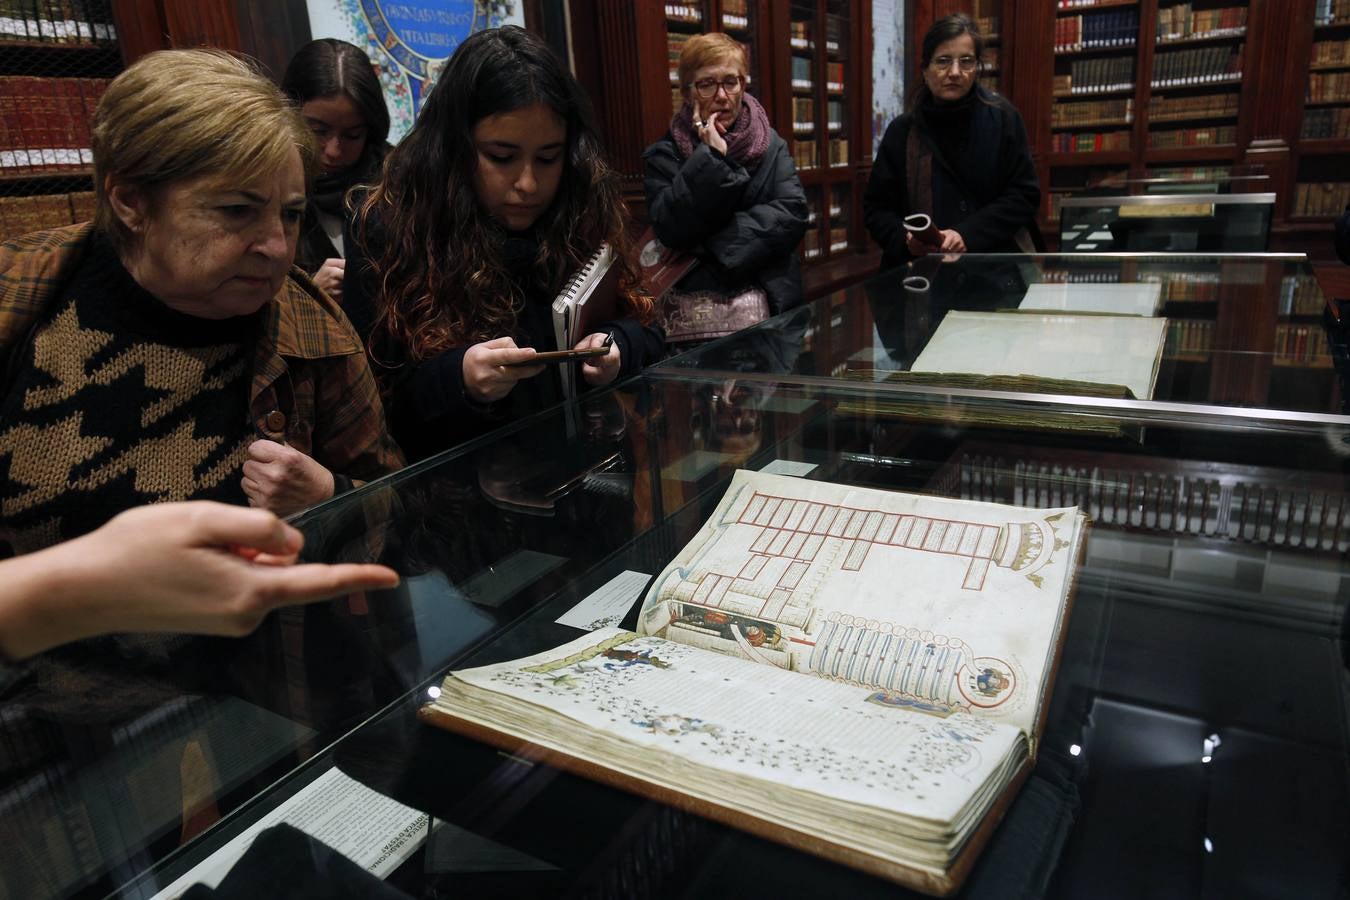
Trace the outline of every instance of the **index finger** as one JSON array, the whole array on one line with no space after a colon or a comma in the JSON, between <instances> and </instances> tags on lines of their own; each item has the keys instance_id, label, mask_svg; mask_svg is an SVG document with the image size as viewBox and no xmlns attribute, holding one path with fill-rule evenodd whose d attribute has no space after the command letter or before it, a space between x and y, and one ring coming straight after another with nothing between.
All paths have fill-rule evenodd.
<instances>
[{"instance_id":1,"label":"index finger","mask_svg":"<svg viewBox=\"0 0 1350 900\"><path fill-rule=\"evenodd\" d=\"M322 564L313 563L267 570L266 575L270 606L282 606L313 602L357 591L392 588L399 583L399 576L395 571L385 566L373 564Z\"/></svg>"},{"instance_id":2,"label":"index finger","mask_svg":"<svg viewBox=\"0 0 1350 900\"><path fill-rule=\"evenodd\" d=\"M324 261L323 266L345 271L345 258L329 258Z\"/></svg>"},{"instance_id":3,"label":"index finger","mask_svg":"<svg viewBox=\"0 0 1350 900\"><path fill-rule=\"evenodd\" d=\"M502 366L526 364L537 355L537 349L530 347L521 348L511 347L509 348L493 348L486 351L486 362L493 366Z\"/></svg>"}]
</instances>

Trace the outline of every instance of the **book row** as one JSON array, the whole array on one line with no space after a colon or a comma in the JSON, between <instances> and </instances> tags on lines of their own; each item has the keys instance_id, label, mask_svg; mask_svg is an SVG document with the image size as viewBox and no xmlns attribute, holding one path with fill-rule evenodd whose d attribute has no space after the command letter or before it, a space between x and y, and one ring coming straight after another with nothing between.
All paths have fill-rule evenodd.
<instances>
[{"instance_id":1,"label":"book row","mask_svg":"<svg viewBox=\"0 0 1350 900\"><path fill-rule=\"evenodd\" d=\"M1174 97L1154 96L1149 99L1149 122L1205 118L1236 117L1239 111L1239 95L1230 92L1195 96L1186 96Z\"/></svg>"},{"instance_id":2,"label":"book row","mask_svg":"<svg viewBox=\"0 0 1350 900\"><path fill-rule=\"evenodd\" d=\"M1133 121L1133 98L1098 100L1082 102L1054 104L1051 109L1052 128L1065 128L1086 126L1121 125L1128 124Z\"/></svg>"},{"instance_id":3,"label":"book row","mask_svg":"<svg viewBox=\"0 0 1350 900\"><path fill-rule=\"evenodd\" d=\"M0 197L0 240L5 240L25 234L50 228L93 220L95 208L95 195L92 191L63 194L49 194L33 196Z\"/></svg>"},{"instance_id":4,"label":"book row","mask_svg":"<svg viewBox=\"0 0 1350 900\"><path fill-rule=\"evenodd\" d=\"M1276 326L1274 352L1276 364L1297 365L1320 367L1329 367L1331 363L1325 331L1319 326L1282 324Z\"/></svg>"},{"instance_id":5,"label":"book row","mask_svg":"<svg viewBox=\"0 0 1350 900\"><path fill-rule=\"evenodd\" d=\"M26 76L0 76L0 171L15 173L38 173L92 165L89 123L99 99L110 83L109 79L41 78Z\"/></svg>"},{"instance_id":6,"label":"book row","mask_svg":"<svg viewBox=\"0 0 1350 900\"><path fill-rule=\"evenodd\" d=\"M1350 72L1330 72L1326 73L1309 73L1308 102L1335 102L1350 101Z\"/></svg>"},{"instance_id":7,"label":"book row","mask_svg":"<svg viewBox=\"0 0 1350 900\"><path fill-rule=\"evenodd\" d=\"M722 20L724 28L745 30L749 25L749 5L748 0L722 0Z\"/></svg>"},{"instance_id":8,"label":"book row","mask_svg":"<svg viewBox=\"0 0 1350 900\"><path fill-rule=\"evenodd\" d=\"M1301 183L1296 186L1294 216L1325 216L1340 215L1350 203L1350 182L1324 182L1322 183Z\"/></svg>"},{"instance_id":9,"label":"book row","mask_svg":"<svg viewBox=\"0 0 1350 900\"><path fill-rule=\"evenodd\" d=\"M1207 354L1213 349L1215 324L1212 320L1169 319L1164 347L1164 355L1169 358L1174 358Z\"/></svg>"},{"instance_id":10,"label":"book row","mask_svg":"<svg viewBox=\"0 0 1350 900\"><path fill-rule=\"evenodd\" d=\"M1286 276L1282 279L1279 304L1279 315L1321 315L1325 302L1315 275L1305 274Z\"/></svg>"},{"instance_id":11,"label":"book row","mask_svg":"<svg viewBox=\"0 0 1350 900\"><path fill-rule=\"evenodd\" d=\"M1058 53L1093 49L1136 46L1139 22L1137 8L1126 8L1091 14L1061 17L1056 19L1055 28L1054 51Z\"/></svg>"},{"instance_id":12,"label":"book row","mask_svg":"<svg viewBox=\"0 0 1350 900\"><path fill-rule=\"evenodd\" d=\"M1228 487L1201 470L1156 472L1141 467L1134 459L1116 456L1106 460L1099 454L1066 465L1063 452L1052 460L1028 459L979 453L965 455L960 459L959 496L994 502L1028 503L1044 508L1078 504L1091 516L1095 527L1105 525L1159 531L1200 533L1208 537L1284 547L1317 547L1343 552L1350 544L1350 510L1343 495L1291 482L1284 473L1257 469L1244 474Z\"/></svg>"},{"instance_id":13,"label":"book row","mask_svg":"<svg viewBox=\"0 0 1350 900\"><path fill-rule=\"evenodd\" d=\"M815 128L815 104L814 99L796 96L793 100L793 134L804 134L814 132Z\"/></svg>"},{"instance_id":14,"label":"book row","mask_svg":"<svg viewBox=\"0 0 1350 900\"><path fill-rule=\"evenodd\" d=\"M1107 132L1065 132L1051 135L1051 151L1059 153L1075 153L1118 150L1129 150L1131 133L1127 130Z\"/></svg>"},{"instance_id":15,"label":"book row","mask_svg":"<svg viewBox=\"0 0 1350 900\"><path fill-rule=\"evenodd\" d=\"M829 165L832 167L842 167L849 165L849 141L845 138L834 138L829 141Z\"/></svg>"},{"instance_id":16,"label":"book row","mask_svg":"<svg viewBox=\"0 0 1350 900\"><path fill-rule=\"evenodd\" d=\"M0 0L0 42L11 40L36 41L82 45L91 45L115 41L117 36L109 4L95 0Z\"/></svg>"},{"instance_id":17,"label":"book row","mask_svg":"<svg viewBox=\"0 0 1350 900\"><path fill-rule=\"evenodd\" d=\"M1350 138L1350 108L1307 109L1304 113L1301 135L1303 139L1321 139Z\"/></svg>"},{"instance_id":18,"label":"book row","mask_svg":"<svg viewBox=\"0 0 1350 900\"><path fill-rule=\"evenodd\" d=\"M1212 302L1218 299L1219 283L1216 277L1206 280L1186 280L1169 278L1163 283L1162 298L1163 302Z\"/></svg>"},{"instance_id":19,"label":"book row","mask_svg":"<svg viewBox=\"0 0 1350 900\"><path fill-rule=\"evenodd\" d=\"M1159 53L1153 59L1152 87L1165 87L1211 83L1239 79L1242 71L1243 45L1239 44L1235 49L1225 46L1208 47Z\"/></svg>"},{"instance_id":20,"label":"book row","mask_svg":"<svg viewBox=\"0 0 1350 900\"><path fill-rule=\"evenodd\" d=\"M1119 90L1133 90L1135 81L1135 61L1133 56L1083 60L1071 63L1069 75L1055 75L1054 80L1054 94L1072 94Z\"/></svg>"},{"instance_id":21,"label":"book row","mask_svg":"<svg viewBox=\"0 0 1350 900\"><path fill-rule=\"evenodd\" d=\"M1230 7L1218 9L1194 10L1191 2L1163 8L1158 9L1156 39L1161 42L1192 39L1202 37L1236 36L1244 33L1247 19L1247 7Z\"/></svg>"},{"instance_id":22,"label":"book row","mask_svg":"<svg viewBox=\"0 0 1350 900\"><path fill-rule=\"evenodd\" d=\"M843 128L845 116L844 103L838 100L829 100L827 103L827 126L829 130L836 131Z\"/></svg>"},{"instance_id":23,"label":"book row","mask_svg":"<svg viewBox=\"0 0 1350 900\"><path fill-rule=\"evenodd\" d=\"M798 140L792 142L794 164L798 170L814 169L818 166L817 145L815 141L809 140Z\"/></svg>"},{"instance_id":24,"label":"book row","mask_svg":"<svg viewBox=\"0 0 1350 900\"><path fill-rule=\"evenodd\" d=\"M1236 127L1231 125L1194 128L1149 131L1149 146L1156 148L1169 148L1231 144L1236 142Z\"/></svg>"},{"instance_id":25,"label":"book row","mask_svg":"<svg viewBox=\"0 0 1350 900\"><path fill-rule=\"evenodd\" d=\"M1319 25L1341 24L1350 22L1350 0L1317 0L1314 15L1314 24Z\"/></svg>"},{"instance_id":26,"label":"book row","mask_svg":"<svg viewBox=\"0 0 1350 900\"><path fill-rule=\"evenodd\" d=\"M1311 66L1325 66L1350 65L1350 40L1330 40L1314 42L1311 60Z\"/></svg>"},{"instance_id":27,"label":"book row","mask_svg":"<svg viewBox=\"0 0 1350 900\"><path fill-rule=\"evenodd\" d=\"M811 58L795 56L791 56L790 70L791 86L795 89L813 89L814 83Z\"/></svg>"},{"instance_id":28,"label":"book row","mask_svg":"<svg viewBox=\"0 0 1350 900\"><path fill-rule=\"evenodd\" d=\"M830 252L839 252L848 248L848 228L842 226L828 229L827 236L827 244ZM822 251L822 244L820 232L815 229L807 230L803 243L803 254L805 258L812 259L820 256Z\"/></svg>"},{"instance_id":29,"label":"book row","mask_svg":"<svg viewBox=\"0 0 1350 900\"><path fill-rule=\"evenodd\" d=\"M1165 302L1208 302L1217 299L1220 277L1216 272L1146 272L1141 274L1139 280L1148 283L1156 283L1161 285L1161 299Z\"/></svg>"},{"instance_id":30,"label":"book row","mask_svg":"<svg viewBox=\"0 0 1350 900\"><path fill-rule=\"evenodd\" d=\"M701 8L698 4L688 3L666 3L664 7L665 15L668 21L678 23L695 24L701 23L703 16Z\"/></svg>"},{"instance_id":31,"label":"book row","mask_svg":"<svg viewBox=\"0 0 1350 900\"><path fill-rule=\"evenodd\" d=\"M1046 283L1065 284L1111 284L1120 283L1120 271L1095 271L1044 269L1040 274L1041 280Z\"/></svg>"}]
</instances>

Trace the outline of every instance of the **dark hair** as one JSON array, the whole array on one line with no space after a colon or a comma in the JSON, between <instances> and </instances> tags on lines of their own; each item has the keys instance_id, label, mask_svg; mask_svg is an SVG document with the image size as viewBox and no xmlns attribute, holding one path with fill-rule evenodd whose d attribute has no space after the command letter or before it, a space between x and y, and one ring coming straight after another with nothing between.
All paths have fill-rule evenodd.
<instances>
[{"instance_id":1,"label":"dark hair","mask_svg":"<svg viewBox=\"0 0 1350 900\"><path fill-rule=\"evenodd\" d=\"M311 41L297 51L288 65L280 84L282 90L299 106L311 100L340 95L352 101L367 128L367 147L382 148L387 140L390 127L390 117L379 80L367 55L353 44L330 38Z\"/></svg>"},{"instance_id":2,"label":"dark hair","mask_svg":"<svg viewBox=\"0 0 1350 900\"><path fill-rule=\"evenodd\" d=\"M616 175L608 165L593 127L590 101L566 67L540 38L513 25L476 32L462 42L445 66L409 134L388 156L381 179L357 210L354 230L358 241L370 246L368 231L378 231L383 239L371 257L376 301L375 333L407 347L411 360L423 360L454 346L514 334L525 288L551 294L606 241L614 248L621 271L620 288L630 313L645 321L650 318L653 301L638 292ZM534 224L539 249L525 286L512 277L503 258L504 228L484 214L474 188L478 154L472 138L474 125L488 116L529 107L541 103L562 118L567 130L563 169L555 199Z\"/></svg>"},{"instance_id":3,"label":"dark hair","mask_svg":"<svg viewBox=\"0 0 1350 900\"><path fill-rule=\"evenodd\" d=\"M926 33L922 42L921 71L926 70L930 65L938 47L944 43L964 35L969 35L973 41L977 65L974 84L970 90L975 91L978 85L985 47L985 41L974 21L966 15L954 14L936 20ZM925 80L921 75L911 101L911 107L931 102L933 98Z\"/></svg>"}]
</instances>

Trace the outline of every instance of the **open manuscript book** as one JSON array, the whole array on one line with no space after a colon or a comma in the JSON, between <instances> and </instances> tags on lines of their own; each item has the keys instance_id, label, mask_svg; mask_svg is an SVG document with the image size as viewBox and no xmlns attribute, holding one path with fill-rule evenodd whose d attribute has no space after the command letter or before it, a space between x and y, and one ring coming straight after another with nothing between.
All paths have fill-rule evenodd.
<instances>
[{"instance_id":1,"label":"open manuscript book","mask_svg":"<svg viewBox=\"0 0 1350 900\"><path fill-rule=\"evenodd\" d=\"M422 710L425 720L937 895L955 891L1031 767L1059 653L1087 519L1075 508L1038 510L881 491L740 471L710 520L657 578L642 604L637 634L607 628L535 656L449 674L438 699Z\"/></svg>"}]
</instances>

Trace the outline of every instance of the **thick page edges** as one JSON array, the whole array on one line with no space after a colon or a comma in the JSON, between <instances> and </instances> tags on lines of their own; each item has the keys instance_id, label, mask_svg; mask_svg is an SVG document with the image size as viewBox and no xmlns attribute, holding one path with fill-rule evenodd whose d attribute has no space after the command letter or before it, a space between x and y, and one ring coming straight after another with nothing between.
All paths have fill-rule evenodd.
<instances>
[{"instance_id":1,"label":"thick page edges","mask_svg":"<svg viewBox=\"0 0 1350 900\"><path fill-rule=\"evenodd\" d=\"M950 896L961 886L1035 764L1030 758L1023 761L944 876L877 857L784 825L776 825L729 807L685 794L632 775L605 768L556 749L544 747L427 705L417 713L424 722L487 744L531 762L540 763L623 790L644 799L653 800L821 858L847 866L933 896Z\"/></svg>"}]
</instances>

